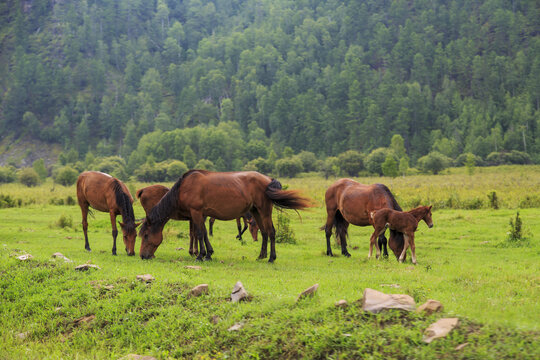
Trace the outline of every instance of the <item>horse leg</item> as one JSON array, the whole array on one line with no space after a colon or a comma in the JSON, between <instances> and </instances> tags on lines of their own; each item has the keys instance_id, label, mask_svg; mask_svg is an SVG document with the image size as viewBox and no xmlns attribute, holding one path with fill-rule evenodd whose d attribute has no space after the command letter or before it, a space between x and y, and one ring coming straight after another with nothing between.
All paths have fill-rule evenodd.
<instances>
[{"instance_id":1,"label":"horse leg","mask_svg":"<svg viewBox=\"0 0 540 360\"><path fill-rule=\"evenodd\" d=\"M383 256L387 258L388 257L387 244L387 240L384 233L382 233L378 238L378 242L379 248L382 248L383 252Z\"/></svg>"},{"instance_id":2,"label":"horse leg","mask_svg":"<svg viewBox=\"0 0 540 360\"><path fill-rule=\"evenodd\" d=\"M81 200L79 200L79 205L81 209L82 217L82 223L83 231L85 239L85 250L86 250L90 252L91 250L89 244L87 232L88 224L87 218L88 212L88 208L89 204Z\"/></svg>"},{"instance_id":3,"label":"horse leg","mask_svg":"<svg viewBox=\"0 0 540 360\"><path fill-rule=\"evenodd\" d=\"M263 225L264 223L264 227L266 230L267 234L270 238L270 254L269 261L267 262L273 263L277 257L276 255L275 244L275 233L276 235L275 229L273 225L271 213L271 211L270 210L270 214L266 214L262 220Z\"/></svg>"},{"instance_id":4,"label":"horse leg","mask_svg":"<svg viewBox=\"0 0 540 360\"><path fill-rule=\"evenodd\" d=\"M196 259L198 261L202 261L206 255L206 251L204 238L206 234L205 223L204 225L205 220L201 212L191 211L191 221L193 225L193 228L196 240L198 240L199 244L199 253Z\"/></svg>"},{"instance_id":5,"label":"horse leg","mask_svg":"<svg viewBox=\"0 0 540 360\"><path fill-rule=\"evenodd\" d=\"M245 217L241 217L236 219L237 223L238 234L237 239L241 241L243 233L245 232L248 227L248 223ZM243 219L244 226L242 228L240 219Z\"/></svg>"},{"instance_id":6,"label":"horse leg","mask_svg":"<svg viewBox=\"0 0 540 360\"><path fill-rule=\"evenodd\" d=\"M415 266L417 264L415 250L414 234L413 232L410 238L411 256L412 262Z\"/></svg>"},{"instance_id":7,"label":"horse leg","mask_svg":"<svg viewBox=\"0 0 540 360\"><path fill-rule=\"evenodd\" d=\"M259 255L258 260L265 259L267 256L267 249L268 235L267 233L261 217L257 209L252 209L251 212L254 217L256 222L259 226L259 228L261 232L262 237L260 254Z\"/></svg>"},{"instance_id":8,"label":"horse leg","mask_svg":"<svg viewBox=\"0 0 540 360\"><path fill-rule=\"evenodd\" d=\"M347 256L345 257L350 257L351 255L347 250L347 243L346 236L349 223L344 220L344 224L341 224L342 229L339 233L342 251L342 255Z\"/></svg>"},{"instance_id":9,"label":"horse leg","mask_svg":"<svg viewBox=\"0 0 540 360\"><path fill-rule=\"evenodd\" d=\"M190 242L189 249L189 253L191 256L198 255L198 245L194 227L193 223L190 219L189 224L189 234Z\"/></svg>"},{"instance_id":10,"label":"horse leg","mask_svg":"<svg viewBox=\"0 0 540 360\"><path fill-rule=\"evenodd\" d=\"M369 249L368 258L372 258L373 246L375 242L377 231L377 229L375 229L375 230L371 236L370 239L370 244Z\"/></svg>"},{"instance_id":11,"label":"horse leg","mask_svg":"<svg viewBox=\"0 0 540 360\"><path fill-rule=\"evenodd\" d=\"M334 215L330 216L330 214L328 214L326 223L324 227L326 238L327 251L326 254L328 256L333 256L332 250L331 247L331 242L332 230L334 222Z\"/></svg>"},{"instance_id":12,"label":"horse leg","mask_svg":"<svg viewBox=\"0 0 540 360\"><path fill-rule=\"evenodd\" d=\"M409 235L406 233L404 233L404 245L402 253L401 253L399 258L399 262L403 262L404 261L407 249L409 246Z\"/></svg>"},{"instance_id":13,"label":"horse leg","mask_svg":"<svg viewBox=\"0 0 540 360\"><path fill-rule=\"evenodd\" d=\"M205 242L206 249L206 253L205 260L208 261L212 260L211 255L212 255L214 251L209 241L208 235L205 228L203 228L204 244ZM203 225L204 227L204 222Z\"/></svg>"},{"instance_id":14,"label":"horse leg","mask_svg":"<svg viewBox=\"0 0 540 360\"><path fill-rule=\"evenodd\" d=\"M118 233L117 227L116 224L116 216L115 212L111 210L110 212L110 216L112 227L113 246L112 251L112 255L117 255L116 248L116 241Z\"/></svg>"}]
</instances>

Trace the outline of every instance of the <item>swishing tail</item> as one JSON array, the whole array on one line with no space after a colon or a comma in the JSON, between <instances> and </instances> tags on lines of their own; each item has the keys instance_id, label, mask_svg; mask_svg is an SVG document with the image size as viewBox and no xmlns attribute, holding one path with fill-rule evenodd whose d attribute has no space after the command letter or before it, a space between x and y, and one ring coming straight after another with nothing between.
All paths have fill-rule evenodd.
<instances>
[{"instance_id":1,"label":"swishing tail","mask_svg":"<svg viewBox=\"0 0 540 360\"><path fill-rule=\"evenodd\" d=\"M280 208L285 209L289 209L300 210L308 208L314 206L313 201L308 198L301 196L299 192L294 190L283 190L280 181L273 179L267 187L265 191L266 196L272 201L274 205Z\"/></svg>"}]
</instances>

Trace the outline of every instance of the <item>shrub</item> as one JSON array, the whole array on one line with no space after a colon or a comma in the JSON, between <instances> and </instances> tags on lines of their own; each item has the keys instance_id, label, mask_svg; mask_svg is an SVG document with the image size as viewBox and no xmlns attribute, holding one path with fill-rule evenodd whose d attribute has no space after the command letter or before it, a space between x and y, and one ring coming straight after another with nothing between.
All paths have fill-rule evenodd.
<instances>
[{"instance_id":1,"label":"shrub","mask_svg":"<svg viewBox=\"0 0 540 360\"><path fill-rule=\"evenodd\" d=\"M22 199L18 198L17 199L13 198L9 195L6 195L0 194L0 208L4 208L19 207L22 205Z\"/></svg>"},{"instance_id":2,"label":"shrub","mask_svg":"<svg viewBox=\"0 0 540 360\"><path fill-rule=\"evenodd\" d=\"M303 171L308 172L317 171L318 160L316 156L313 152L306 151L302 151L296 156L301 160L303 167Z\"/></svg>"},{"instance_id":3,"label":"shrub","mask_svg":"<svg viewBox=\"0 0 540 360\"><path fill-rule=\"evenodd\" d=\"M77 180L79 174L76 170L69 166L63 166L63 167L56 169L55 173L53 173L53 175L54 181L60 184L65 186L69 186L75 183Z\"/></svg>"},{"instance_id":4,"label":"shrub","mask_svg":"<svg viewBox=\"0 0 540 360\"><path fill-rule=\"evenodd\" d=\"M33 168L39 176L41 180L45 180L48 175L48 171L46 167L43 159L39 159L39 160L34 161L32 165Z\"/></svg>"},{"instance_id":5,"label":"shrub","mask_svg":"<svg viewBox=\"0 0 540 360\"><path fill-rule=\"evenodd\" d=\"M446 168L450 165L451 161L448 157L435 151L434 151L429 153L429 154L418 159L418 166L421 171L426 172L430 172L434 174L438 174L438 173Z\"/></svg>"},{"instance_id":6,"label":"shrub","mask_svg":"<svg viewBox=\"0 0 540 360\"><path fill-rule=\"evenodd\" d=\"M270 174L272 171L272 166L269 161L266 160L260 157L250 161L244 165L243 170L246 171L257 171L266 174Z\"/></svg>"},{"instance_id":7,"label":"shrub","mask_svg":"<svg viewBox=\"0 0 540 360\"><path fill-rule=\"evenodd\" d=\"M497 195L495 191L491 191L487 196L489 200L490 207L493 209L499 209L499 203Z\"/></svg>"},{"instance_id":8,"label":"shrub","mask_svg":"<svg viewBox=\"0 0 540 360\"><path fill-rule=\"evenodd\" d=\"M275 167L277 172L279 176L289 177L293 177L300 172L303 171L303 166L301 160L296 157L290 157L288 158L284 158L276 161Z\"/></svg>"},{"instance_id":9,"label":"shrub","mask_svg":"<svg viewBox=\"0 0 540 360\"><path fill-rule=\"evenodd\" d=\"M73 220L71 216L71 215L62 214L55 224L57 227L64 228L69 228L73 227Z\"/></svg>"},{"instance_id":10,"label":"shrub","mask_svg":"<svg viewBox=\"0 0 540 360\"><path fill-rule=\"evenodd\" d=\"M501 244L503 246L511 246L515 247L524 246L528 245L527 237L526 236L522 221L519 215L519 210L516 214L515 220L511 218L509 223L510 227L509 232L508 230L506 241Z\"/></svg>"},{"instance_id":11,"label":"shrub","mask_svg":"<svg viewBox=\"0 0 540 360\"><path fill-rule=\"evenodd\" d=\"M379 175L383 175L382 166L386 159L390 155L394 155L392 151L387 148L379 148L374 150L366 157L365 162L365 166L369 172L375 174Z\"/></svg>"},{"instance_id":12,"label":"shrub","mask_svg":"<svg viewBox=\"0 0 540 360\"><path fill-rule=\"evenodd\" d=\"M184 173L188 171L188 167L187 166L184 162L177 160L173 160L168 164L167 171L167 180L170 181L175 181L179 179Z\"/></svg>"},{"instance_id":13,"label":"shrub","mask_svg":"<svg viewBox=\"0 0 540 360\"><path fill-rule=\"evenodd\" d=\"M103 157L97 158L93 161L92 166L93 169L109 174L114 177L118 178L122 180L127 180L126 164L124 159L118 156L110 156L108 157Z\"/></svg>"},{"instance_id":14,"label":"shrub","mask_svg":"<svg viewBox=\"0 0 540 360\"><path fill-rule=\"evenodd\" d=\"M216 168L214 164L211 160L206 159L202 159L195 165L195 169L199 169L203 170L214 171L216 170Z\"/></svg>"},{"instance_id":15,"label":"shrub","mask_svg":"<svg viewBox=\"0 0 540 360\"><path fill-rule=\"evenodd\" d=\"M37 172L32 168L25 168L21 170L20 170L18 175L19 181L19 182L28 187L30 187L37 186L40 182L40 178Z\"/></svg>"},{"instance_id":16,"label":"shrub","mask_svg":"<svg viewBox=\"0 0 540 360\"><path fill-rule=\"evenodd\" d=\"M294 232L290 225L290 219L288 215L282 211L278 211L277 218L276 243L285 243L296 244L296 240Z\"/></svg>"},{"instance_id":17,"label":"shrub","mask_svg":"<svg viewBox=\"0 0 540 360\"><path fill-rule=\"evenodd\" d=\"M481 157L478 156L471 153L464 153L460 155L453 161L453 166L459 167L466 166L467 159L470 155L474 156L474 164L477 166L483 166L484 162Z\"/></svg>"},{"instance_id":18,"label":"shrub","mask_svg":"<svg viewBox=\"0 0 540 360\"><path fill-rule=\"evenodd\" d=\"M323 162L321 168L322 172L327 180L329 176L337 176L340 174L341 170L339 166L339 161L337 157L327 157Z\"/></svg>"},{"instance_id":19,"label":"shrub","mask_svg":"<svg viewBox=\"0 0 540 360\"><path fill-rule=\"evenodd\" d=\"M7 166L5 167L0 167L0 183L10 183L15 182L17 178L15 170L15 168L11 166Z\"/></svg>"},{"instance_id":20,"label":"shrub","mask_svg":"<svg viewBox=\"0 0 540 360\"><path fill-rule=\"evenodd\" d=\"M395 159L392 155L387 155L387 156L384 162L382 163L381 168L384 176L395 177L399 175L398 165Z\"/></svg>"},{"instance_id":21,"label":"shrub","mask_svg":"<svg viewBox=\"0 0 540 360\"><path fill-rule=\"evenodd\" d=\"M532 162L530 157L527 153L515 150L510 151L512 152L492 152L486 157L486 161L488 165L492 165L497 166L495 165L514 164L529 164Z\"/></svg>"},{"instance_id":22,"label":"shrub","mask_svg":"<svg viewBox=\"0 0 540 360\"><path fill-rule=\"evenodd\" d=\"M358 152L359 151L351 150L346 151L346 152L339 154L337 158L338 160L338 164L340 168L343 172L349 176L357 176L360 171L364 169L364 155Z\"/></svg>"}]
</instances>

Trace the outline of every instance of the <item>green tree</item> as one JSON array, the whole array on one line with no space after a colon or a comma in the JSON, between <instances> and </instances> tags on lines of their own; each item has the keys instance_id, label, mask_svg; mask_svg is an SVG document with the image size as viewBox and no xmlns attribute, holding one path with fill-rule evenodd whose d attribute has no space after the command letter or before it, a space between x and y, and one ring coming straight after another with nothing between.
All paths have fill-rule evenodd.
<instances>
[{"instance_id":1,"label":"green tree","mask_svg":"<svg viewBox=\"0 0 540 360\"><path fill-rule=\"evenodd\" d=\"M37 172L32 168L24 168L19 171L18 176L19 182L24 185L28 187L30 187L37 186L40 182L40 178Z\"/></svg>"},{"instance_id":2,"label":"green tree","mask_svg":"<svg viewBox=\"0 0 540 360\"><path fill-rule=\"evenodd\" d=\"M183 153L183 161L188 167L189 168L194 168L196 163L197 163L197 158L195 153L192 148L188 145L186 145L186 146Z\"/></svg>"},{"instance_id":3,"label":"green tree","mask_svg":"<svg viewBox=\"0 0 540 360\"><path fill-rule=\"evenodd\" d=\"M418 159L418 166L421 171L426 172L430 172L434 174L438 174L438 173L446 168L450 165L450 159L442 154L434 151L429 153L429 154Z\"/></svg>"},{"instance_id":4,"label":"green tree","mask_svg":"<svg viewBox=\"0 0 540 360\"><path fill-rule=\"evenodd\" d=\"M32 165L32 167L37 174L38 174L41 181L45 180L46 179L48 175L48 171L46 167L45 166L44 160L40 158L40 159L34 161Z\"/></svg>"},{"instance_id":5,"label":"green tree","mask_svg":"<svg viewBox=\"0 0 540 360\"><path fill-rule=\"evenodd\" d=\"M364 169L364 158L362 154L357 151L353 150L349 150L345 152L340 154L337 156L338 161L338 165L340 169L345 173L350 176L357 176L359 172Z\"/></svg>"},{"instance_id":6,"label":"green tree","mask_svg":"<svg viewBox=\"0 0 540 360\"><path fill-rule=\"evenodd\" d=\"M386 159L385 160L381 165L382 172L384 176L393 177L394 177L398 176L399 172L398 171L398 165L393 155L387 155Z\"/></svg>"},{"instance_id":7,"label":"green tree","mask_svg":"<svg viewBox=\"0 0 540 360\"><path fill-rule=\"evenodd\" d=\"M296 157L288 157L290 158L285 158L277 160L275 164L275 170L279 176L288 177L293 177L299 173L303 171L303 167L302 163L300 159Z\"/></svg>"}]
</instances>

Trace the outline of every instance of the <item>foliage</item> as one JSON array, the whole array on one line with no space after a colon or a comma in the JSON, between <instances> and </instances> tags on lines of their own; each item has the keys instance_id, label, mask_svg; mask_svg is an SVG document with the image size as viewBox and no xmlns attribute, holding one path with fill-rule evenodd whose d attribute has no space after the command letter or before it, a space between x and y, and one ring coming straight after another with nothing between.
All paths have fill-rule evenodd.
<instances>
[{"instance_id":1,"label":"foliage","mask_svg":"<svg viewBox=\"0 0 540 360\"><path fill-rule=\"evenodd\" d=\"M299 158L295 157L290 157L286 158L280 159L276 161L275 168L276 173L281 177L293 177L304 170L303 167L302 162Z\"/></svg>"},{"instance_id":2,"label":"foliage","mask_svg":"<svg viewBox=\"0 0 540 360\"><path fill-rule=\"evenodd\" d=\"M0 183L8 183L15 182L17 178L16 171L16 170L13 166L9 166L3 167L0 166Z\"/></svg>"},{"instance_id":3,"label":"foliage","mask_svg":"<svg viewBox=\"0 0 540 360\"><path fill-rule=\"evenodd\" d=\"M488 197L490 205L491 208L497 210L495 209L499 209L499 202L496 191L493 191L487 194Z\"/></svg>"},{"instance_id":4,"label":"foliage","mask_svg":"<svg viewBox=\"0 0 540 360\"><path fill-rule=\"evenodd\" d=\"M275 237L276 243L284 243L295 244L296 240L295 235L290 223L290 217L283 211L278 211L277 214L276 239Z\"/></svg>"},{"instance_id":5,"label":"foliage","mask_svg":"<svg viewBox=\"0 0 540 360\"><path fill-rule=\"evenodd\" d=\"M56 222L55 225L60 228L72 228L73 226L73 220L71 215L62 214Z\"/></svg>"},{"instance_id":6,"label":"foliage","mask_svg":"<svg viewBox=\"0 0 540 360\"><path fill-rule=\"evenodd\" d=\"M37 172L32 168L24 168L18 171L18 178L19 182L29 187L37 186L40 182L40 178Z\"/></svg>"},{"instance_id":7,"label":"foliage","mask_svg":"<svg viewBox=\"0 0 540 360\"><path fill-rule=\"evenodd\" d=\"M106 173L121 180L127 180L128 176L126 170L126 164L124 159L118 156L111 156L107 157L101 157L95 158L91 165L89 167L90 169Z\"/></svg>"},{"instance_id":8,"label":"foliage","mask_svg":"<svg viewBox=\"0 0 540 360\"><path fill-rule=\"evenodd\" d=\"M339 166L340 170L344 172L347 176L357 176L360 171L364 168L364 162L363 155L357 151L353 150L349 150L345 152L338 155L337 159L338 161L337 165Z\"/></svg>"},{"instance_id":9,"label":"foliage","mask_svg":"<svg viewBox=\"0 0 540 360\"><path fill-rule=\"evenodd\" d=\"M508 152L493 152L489 154L486 158L486 163L493 166L499 165L510 164L530 164L531 162L530 156L527 153L515 150Z\"/></svg>"},{"instance_id":10,"label":"foliage","mask_svg":"<svg viewBox=\"0 0 540 360\"><path fill-rule=\"evenodd\" d=\"M35 161L34 161L32 165L33 168L39 176L40 180L42 181L46 179L48 175L48 171L46 167L43 159L39 159Z\"/></svg>"},{"instance_id":11,"label":"foliage","mask_svg":"<svg viewBox=\"0 0 540 360\"><path fill-rule=\"evenodd\" d=\"M8 194L9 195L0 194L0 209L5 208L18 207L22 205L22 199L18 198L18 199L13 198Z\"/></svg>"},{"instance_id":12,"label":"foliage","mask_svg":"<svg viewBox=\"0 0 540 360\"><path fill-rule=\"evenodd\" d=\"M469 175L473 175L475 171L475 157L473 154L469 153L466 158L465 165L466 168Z\"/></svg>"},{"instance_id":13,"label":"foliage","mask_svg":"<svg viewBox=\"0 0 540 360\"><path fill-rule=\"evenodd\" d=\"M527 246L528 244L527 238L524 230L522 220L519 215L519 210L516 214L515 219L511 218L509 224L510 226L506 240L506 245L513 246Z\"/></svg>"},{"instance_id":14,"label":"foliage","mask_svg":"<svg viewBox=\"0 0 540 360\"><path fill-rule=\"evenodd\" d=\"M53 177L55 182L62 185L67 186L73 185L77 180L79 173L78 171L69 166L63 166L53 171Z\"/></svg>"},{"instance_id":15,"label":"foliage","mask_svg":"<svg viewBox=\"0 0 540 360\"><path fill-rule=\"evenodd\" d=\"M429 154L418 159L418 167L422 172L437 174L446 168L451 164L451 160L447 157L439 152L434 151L429 153Z\"/></svg>"},{"instance_id":16,"label":"foliage","mask_svg":"<svg viewBox=\"0 0 540 360\"><path fill-rule=\"evenodd\" d=\"M387 155L386 159L385 160L381 165L381 169L384 176L394 177L398 176L399 172L398 165L393 155Z\"/></svg>"},{"instance_id":17,"label":"foliage","mask_svg":"<svg viewBox=\"0 0 540 360\"><path fill-rule=\"evenodd\" d=\"M157 163L150 161L140 166L133 172L137 180L145 182L152 182L175 181L188 170L187 166L182 162L178 160L174 160L170 161L165 161Z\"/></svg>"},{"instance_id":18,"label":"foliage","mask_svg":"<svg viewBox=\"0 0 540 360\"><path fill-rule=\"evenodd\" d=\"M392 151L387 148L379 148L374 150L366 157L365 161L365 165L368 171L374 174L383 175L382 164L384 163L388 156L395 156Z\"/></svg>"}]
</instances>

